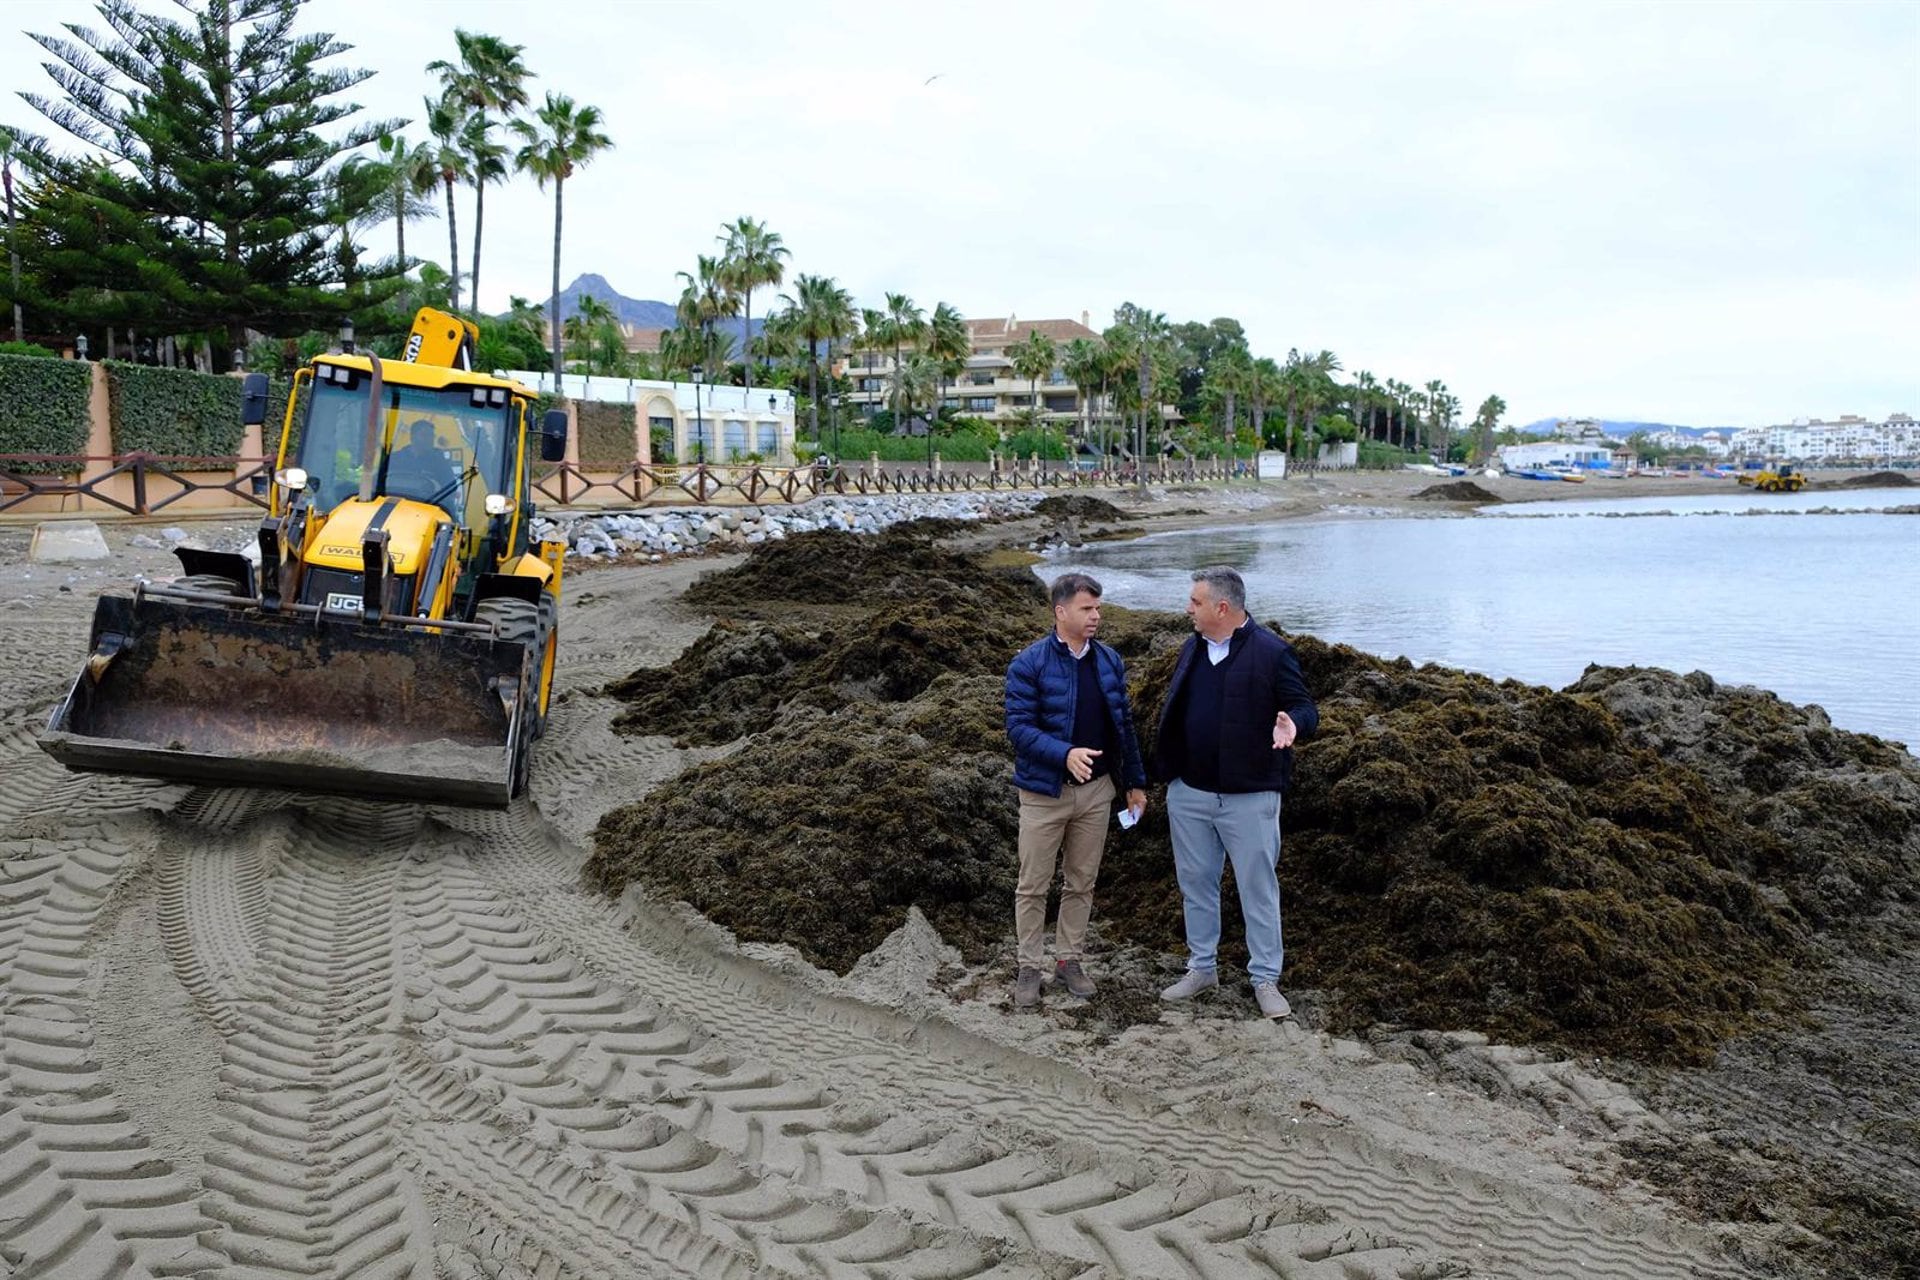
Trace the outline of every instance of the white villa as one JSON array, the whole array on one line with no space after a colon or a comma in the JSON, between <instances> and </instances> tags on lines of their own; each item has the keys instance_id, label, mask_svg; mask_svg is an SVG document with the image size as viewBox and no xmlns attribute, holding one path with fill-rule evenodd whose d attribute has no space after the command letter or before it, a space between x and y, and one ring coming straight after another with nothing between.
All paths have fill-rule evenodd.
<instances>
[{"instance_id":1,"label":"white villa","mask_svg":"<svg viewBox=\"0 0 1920 1280\"><path fill-rule=\"evenodd\" d=\"M673 460L683 464L703 460L710 463L728 462L752 454L771 465L794 465L795 405L793 393L784 389L755 387L750 397L744 387L567 374L560 379L559 392L570 399L634 404L638 420L651 429L640 436L649 446L654 436L672 440ZM555 389L552 372L508 371L506 375L546 393ZM652 461L650 446L643 461Z\"/></svg>"}]
</instances>

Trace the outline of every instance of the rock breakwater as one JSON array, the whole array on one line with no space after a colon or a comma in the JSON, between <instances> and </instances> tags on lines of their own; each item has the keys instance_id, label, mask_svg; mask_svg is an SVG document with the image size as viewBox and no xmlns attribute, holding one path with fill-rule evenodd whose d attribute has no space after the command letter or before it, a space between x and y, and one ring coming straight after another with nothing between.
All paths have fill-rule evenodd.
<instances>
[{"instance_id":1,"label":"rock breakwater","mask_svg":"<svg viewBox=\"0 0 1920 1280\"><path fill-rule=\"evenodd\" d=\"M633 557L657 560L672 556L748 548L798 535L825 531L871 534L909 521L930 519L969 522L1025 516L1046 500L1037 491L954 495L825 496L800 505L696 506L539 516L532 525L535 538L563 540L570 556L589 561Z\"/></svg>"}]
</instances>

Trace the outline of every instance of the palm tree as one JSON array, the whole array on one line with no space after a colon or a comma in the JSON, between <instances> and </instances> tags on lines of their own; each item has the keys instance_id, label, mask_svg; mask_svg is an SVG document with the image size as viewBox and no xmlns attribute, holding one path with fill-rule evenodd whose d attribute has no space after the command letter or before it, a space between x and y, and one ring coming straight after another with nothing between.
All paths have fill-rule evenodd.
<instances>
[{"instance_id":1,"label":"palm tree","mask_svg":"<svg viewBox=\"0 0 1920 1280\"><path fill-rule=\"evenodd\" d=\"M1396 379L1389 378L1384 385L1390 412L1390 438L1395 447L1404 451L1406 447L1406 411L1412 389L1409 385Z\"/></svg>"},{"instance_id":2,"label":"palm tree","mask_svg":"<svg viewBox=\"0 0 1920 1280\"><path fill-rule=\"evenodd\" d=\"M697 255L695 272L679 272L675 274L683 283L683 290L676 306L676 322L680 327L695 330L701 334L703 380L710 386L716 381L713 375L716 370L725 373L726 361L713 359L715 326L718 320L739 314L739 298L725 284L725 261L719 256ZM726 349L731 352L731 338Z\"/></svg>"},{"instance_id":3,"label":"palm tree","mask_svg":"<svg viewBox=\"0 0 1920 1280\"><path fill-rule=\"evenodd\" d=\"M951 304L938 302L928 320L925 336L925 351L937 365L940 396L936 403L932 421L938 421L939 404L945 401L949 386L964 370L972 349L969 330L965 320Z\"/></svg>"},{"instance_id":4,"label":"palm tree","mask_svg":"<svg viewBox=\"0 0 1920 1280\"><path fill-rule=\"evenodd\" d=\"M1080 437L1083 441L1091 434L1088 416L1092 385L1104 381L1105 364L1099 343L1085 338L1075 338L1066 343L1061 358L1062 373L1076 385L1079 409Z\"/></svg>"},{"instance_id":5,"label":"palm tree","mask_svg":"<svg viewBox=\"0 0 1920 1280\"><path fill-rule=\"evenodd\" d=\"M1435 444L1436 438L1441 437L1443 432L1443 419L1447 389L1443 381L1435 379L1425 384L1427 413L1429 426L1428 444L1430 448ZM1442 459L1444 459L1444 441L1442 441Z\"/></svg>"},{"instance_id":6,"label":"palm tree","mask_svg":"<svg viewBox=\"0 0 1920 1280\"><path fill-rule=\"evenodd\" d=\"M748 342L752 336L752 294L759 286L779 286L784 280L784 260L791 257L778 233L768 231L764 225L747 216L723 226L722 280L725 285L740 298L744 307L743 333ZM752 362L749 358L745 372L746 395L751 398L753 383Z\"/></svg>"},{"instance_id":7,"label":"palm tree","mask_svg":"<svg viewBox=\"0 0 1920 1280\"><path fill-rule=\"evenodd\" d=\"M910 424L915 408L926 407L929 411L927 417L927 465L931 471L933 446L933 405L940 383L940 363L926 353L916 351L908 356L905 363L895 367L892 380L898 401L905 407L906 417L896 422L895 434L910 434Z\"/></svg>"},{"instance_id":8,"label":"palm tree","mask_svg":"<svg viewBox=\"0 0 1920 1280\"><path fill-rule=\"evenodd\" d=\"M1229 466L1234 455L1237 426L1237 401L1242 392L1249 389L1252 377L1252 366L1245 347L1227 346L1216 353L1205 373L1206 383L1214 396L1223 406L1223 442Z\"/></svg>"},{"instance_id":9,"label":"palm tree","mask_svg":"<svg viewBox=\"0 0 1920 1280\"><path fill-rule=\"evenodd\" d=\"M869 333L877 342L892 346L894 353L893 368L897 376L903 362L902 355L904 348L919 346L924 336L926 324L923 313L907 295L888 292L885 296L887 307L880 315L879 327L869 325ZM897 394L894 398L895 430L899 430L903 417ZM900 381L896 375L894 380L897 393Z\"/></svg>"},{"instance_id":10,"label":"palm tree","mask_svg":"<svg viewBox=\"0 0 1920 1280\"><path fill-rule=\"evenodd\" d=\"M1501 418L1509 408L1502 398L1496 395L1489 395L1482 403L1476 415L1476 432L1475 461L1484 463L1492 452L1492 439Z\"/></svg>"},{"instance_id":11,"label":"palm tree","mask_svg":"<svg viewBox=\"0 0 1920 1280\"><path fill-rule=\"evenodd\" d=\"M1352 396L1355 422L1368 440L1373 438L1372 417L1379 387L1375 376L1369 371L1363 370L1355 374Z\"/></svg>"},{"instance_id":12,"label":"palm tree","mask_svg":"<svg viewBox=\"0 0 1920 1280\"><path fill-rule=\"evenodd\" d=\"M617 316L611 306L592 295L583 295L578 302L575 314L564 321L563 330L569 342L584 345L587 354L585 362L586 373L589 378L596 372L608 372L610 364L605 358L609 352L608 334L610 330L617 342L619 333Z\"/></svg>"},{"instance_id":13,"label":"palm tree","mask_svg":"<svg viewBox=\"0 0 1920 1280\"><path fill-rule=\"evenodd\" d=\"M1260 357L1253 362L1248 383L1248 392L1256 440L1262 448L1266 444L1265 420L1268 407L1277 403L1285 396L1285 382L1279 365L1272 357Z\"/></svg>"},{"instance_id":14,"label":"palm tree","mask_svg":"<svg viewBox=\"0 0 1920 1280\"><path fill-rule=\"evenodd\" d=\"M508 114L528 103L525 82L532 74L520 58L525 46L511 44L499 37L456 29L457 64L438 59L426 67L441 78L443 99L456 101L469 118L459 136L470 161L469 179L476 187L472 269L470 293L475 311L479 310L479 287L485 187L506 177L506 147L492 140L493 112Z\"/></svg>"},{"instance_id":15,"label":"palm tree","mask_svg":"<svg viewBox=\"0 0 1920 1280\"><path fill-rule=\"evenodd\" d=\"M599 131L600 112L592 106L577 106L571 98L549 91L533 122L513 120L512 127L525 143L514 158L517 170L532 173L542 190L551 179L555 192L555 215L551 307L551 325L556 386L563 367L559 317L564 182L579 168L613 143Z\"/></svg>"},{"instance_id":16,"label":"palm tree","mask_svg":"<svg viewBox=\"0 0 1920 1280\"><path fill-rule=\"evenodd\" d=\"M456 184L469 174L469 161L461 140L465 125L465 112L458 102L444 98L437 102L430 98L426 100L426 125L434 141L429 154L445 193L450 252L448 269L451 286L450 299L453 311L460 311L459 261L454 193Z\"/></svg>"},{"instance_id":17,"label":"palm tree","mask_svg":"<svg viewBox=\"0 0 1920 1280\"><path fill-rule=\"evenodd\" d=\"M510 325L524 330L542 340L543 346L545 337L544 330L545 321L538 306L523 296L513 295L509 301L509 310L505 321Z\"/></svg>"},{"instance_id":18,"label":"palm tree","mask_svg":"<svg viewBox=\"0 0 1920 1280\"><path fill-rule=\"evenodd\" d=\"M382 218L393 218L396 228L398 261L403 274L409 269L405 245L405 225L410 219L426 217L433 207L424 198L438 182L439 176L431 150L424 144L411 144L399 133L381 135L376 144L378 159L387 182L378 204Z\"/></svg>"},{"instance_id":19,"label":"palm tree","mask_svg":"<svg viewBox=\"0 0 1920 1280\"><path fill-rule=\"evenodd\" d=\"M819 344L827 343L830 362L833 341L849 332L854 322L852 297L831 278L802 274L797 278L794 296L781 295L792 316L797 333L805 343L808 356L808 389L810 430L815 441L820 442L818 407Z\"/></svg>"},{"instance_id":20,"label":"palm tree","mask_svg":"<svg viewBox=\"0 0 1920 1280\"><path fill-rule=\"evenodd\" d=\"M1027 339L1010 347L1008 353L1016 375L1028 378L1030 387L1029 410L1034 426L1042 431L1041 465L1043 477L1046 470L1046 428L1037 393L1037 379L1050 373L1054 366L1057 354L1056 345L1050 337L1036 328L1029 331Z\"/></svg>"},{"instance_id":21,"label":"palm tree","mask_svg":"<svg viewBox=\"0 0 1920 1280\"><path fill-rule=\"evenodd\" d=\"M1310 431L1315 431L1321 407L1338 402L1339 388L1333 377L1342 367L1338 357L1329 350L1323 349L1302 362L1307 374L1304 389L1307 421Z\"/></svg>"}]
</instances>

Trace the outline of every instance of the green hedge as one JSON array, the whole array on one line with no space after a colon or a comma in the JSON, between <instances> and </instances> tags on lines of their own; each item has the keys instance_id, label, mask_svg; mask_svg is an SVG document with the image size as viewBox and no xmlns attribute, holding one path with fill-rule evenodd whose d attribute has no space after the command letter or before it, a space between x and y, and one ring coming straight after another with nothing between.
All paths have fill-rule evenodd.
<instances>
[{"instance_id":1,"label":"green hedge","mask_svg":"<svg viewBox=\"0 0 1920 1280\"><path fill-rule=\"evenodd\" d=\"M0 453L85 455L90 429L91 365L86 362L0 354ZM55 473L76 469L57 464L10 463L8 468L22 472Z\"/></svg>"},{"instance_id":2,"label":"green hedge","mask_svg":"<svg viewBox=\"0 0 1920 1280\"><path fill-rule=\"evenodd\" d=\"M598 470L624 470L635 462L635 408L631 403L587 401L577 401L578 456L582 467Z\"/></svg>"},{"instance_id":3,"label":"green hedge","mask_svg":"<svg viewBox=\"0 0 1920 1280\"><path fill-rule=\"evenodd\" d=\"M164 456L225 457L239 453L244 432L241 420L242 381L238 378L113 361L103 362L107 372L112 440L115 454L145 451Z\"/></svg>"}]
</instances>

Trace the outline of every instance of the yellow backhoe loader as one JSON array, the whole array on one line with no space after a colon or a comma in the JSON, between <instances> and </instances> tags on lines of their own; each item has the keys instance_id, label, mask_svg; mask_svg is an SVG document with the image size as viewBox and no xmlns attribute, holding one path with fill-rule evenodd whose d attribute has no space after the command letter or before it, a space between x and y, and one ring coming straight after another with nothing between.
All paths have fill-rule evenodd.
<instances>
[{"instance_id":1,"label":"yellow backhoe loader","mask_svg":"<svg viewBox=\"0 0 1920 1280\"><path fill-rule=\"evenodd\" d=\"M443 311L421 310L399 362L367 354L324 353L298 371L281 428L268 515L259 526L259 565L243 554L181 548L182 577L98 600L89 655L39 742L69 768L129 772L202 782L269 786L502 806L527 786L531 743L544 729L552 689L564 544L531 542L533 461L564 457L567 414L554 409L535 422L528 388L472 369L476 327ZM252 426L266 416L267 379L256 373L246 378L242 416Z\"/></svg>"},{"instance_id":2,"label":"yellow backhoe loader","mask_svg":"<svg viewBox=\"0 0 1920 1280\"><path fill-rule=\"evenodd\" d=\"M1782 465L1777 468L1769 467L1754 474L1741 473L1737 478L1737 484L1752 487L1761 492L1780 493L1795 493L1801 491L1807 483L1806 477L1789 465Z\"/></svg>"}]
</instances>

